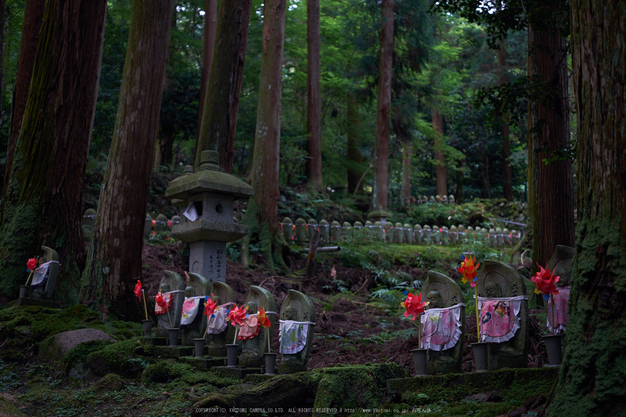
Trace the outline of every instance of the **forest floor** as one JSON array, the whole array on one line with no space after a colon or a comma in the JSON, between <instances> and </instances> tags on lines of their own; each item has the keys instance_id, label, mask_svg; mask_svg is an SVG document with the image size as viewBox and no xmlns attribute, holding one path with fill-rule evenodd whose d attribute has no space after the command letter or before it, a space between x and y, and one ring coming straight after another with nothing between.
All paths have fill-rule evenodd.
<instances>
[{"instance_id":1,"label":"forest floor","mask_svg":"<svg viewBox=\"0 0 626 417\"><path fill-rule=\"evenodd\" d=\"M101 323L97 314L78 306L61 311L25 309L2 304L0 313L0 416L159 415L188 415L195 402L204 395L238 387L239 381L215 376L208 372L194 374L187 365L174 364L142 351L139 324L124 322ZM238 245L230 246L226 281L234 289L237 304L243 303L251 285L263 286L275 296L278 312L289 289L296 289L308 295L315 305L315 333L308 366L310 370L360 364L400 364L409 376L415 374L410 350L418 346L416 326L402 314L403 290L414 290L421 285L429 270L436 270L459 282L461 277L457 271L462 253L470 250L480 257L503 260L528 277L529 262L520 252L524 245L500 251L478 245L442 246L363 244L344 243L339 251L319 254L312 279L304 280L306 255L294 247L286 257L289 273L274 273L266 264L260 252L252 252L251 268L243 268L238 261ZM142 281L150 299L156 294L164 270L171 270L183 275L189 263L183 243L172 240L166 233L157 235L145 245L142 259L144 275ZM433 415L466 415L470 412L484 417L517 411L513 415L538 415L547 394L496 405L498 396L491 392L482 397L463 400L461 412L442 401ZM121 342L112 345L94 344L82 350L76 348L60 362L48 362L41 357L49 345L50 337L58 332L83 327L101 328ZM545 329L545 314L531 298L528 367L534 367L536 354L547 358L540 335ZM473 356L469 345L476 341L474 315L467 312L463 372L473 372ZM93 352L105 358L110 373L101 379L88 372L85 378L84 362L94 367ZM328 214L346 218L352 215L353 208L338 211L334 205ZM468 284L462 284L467 304L471 297ZM278 350L278 332L276 328L272 350ZM305 413L281 413L280 415L312 415ZM159 379L161 370L166 375Z\"/></svg>"}]
</instances>

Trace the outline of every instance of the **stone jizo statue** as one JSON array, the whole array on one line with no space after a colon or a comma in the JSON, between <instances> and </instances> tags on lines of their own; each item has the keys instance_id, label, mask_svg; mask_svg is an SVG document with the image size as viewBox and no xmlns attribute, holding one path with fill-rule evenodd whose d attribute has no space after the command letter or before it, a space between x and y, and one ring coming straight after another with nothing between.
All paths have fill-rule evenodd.
<instances>
[{"instance_id":1,"label":"stone jizo statue","mask_svg":"<svg viewBox=\"0 0 626 417\"><path fill-rule=\"evenodd\" d=\"M280 316L280 344L281 362L278 367L280 374L306 371L313 339L315 310L312 302L309 297L298 291L290 290L282 305Z\"/></svg>"},{"instance_id":2,"label":"stone jizo statue","mask_svg":"<svg viewBox=\"0 0 626 417\"><path fill-rule=\"evenodd\" d=\"M445 275L434 271L429 271L428 276L422 287L422 293L426 294L429 303L425 314L421 316L422 324L422 348L429 349L427 369L429 374L450 373L462 373L463 338L465 322L465 314L463 300L463 294L459 286L451 279Z\"/></svg>"},{"instance_id":3,"label":"stone jizo statue","mask_svg":"<svg viewBox=\"0 0 626 417\"><path fill-rule=\"evenodd\" d=\"M477 278L481 341L490 343L488 350L488 370L508 368L526 367L528 362L527 356L528 350L528 305L525 289L525 283L515 270L503 263L488 260L483 262Z\"/></svg>"}]
</instances>

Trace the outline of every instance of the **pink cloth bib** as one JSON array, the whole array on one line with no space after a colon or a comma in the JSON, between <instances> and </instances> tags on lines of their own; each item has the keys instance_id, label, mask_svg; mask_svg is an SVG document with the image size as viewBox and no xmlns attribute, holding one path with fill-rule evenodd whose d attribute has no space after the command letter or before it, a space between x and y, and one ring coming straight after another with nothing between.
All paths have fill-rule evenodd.
<instances>
[{"instance_id":1,"label":"pink cloth bib","mask_svg":"<svg viewBox=\"0 0 626 417\"><path fill-rule=\"evenodd\" d=\"M550 331L554 331L555 334L563 333L566 329L566 326L569 318L568 313L568 304L570 291L570 287L558 288L559 294L553 295L554 301L554 319L556 327L555 332L552 322L552 312L553 308L551 300L548 301L547 318L547 325Z\"/></svg>"},{"instance_id":2,"label":"pink cloth bib","mask_svg":"<svg viewBox=\"0 0 626 417\"><path fill-rule=\"evenodd\" d=\"M243 340L247 340L252 338L256 336L259 332L260 326L258 322L257 315L249 315L249 316L245 318L243 324L239 330L238 339Z\"/></svg>"},{"instance_id":3,"label":"pink cloth bib","mask_svg":"<svg viewBox=\"0 0 626 417\"><path fill-rule=\"evenodd\" d=\"M480 335L495 338L501 338L507 335L513 331L515 323L515 316L511 310L511 302L488 300L483 302L482 308L480 314Z\"/></svg>"},{"instance_id":4,"label":"pink cloth bib","mask_svg":"<svg viewBox=\"0 0 626 417\"><path fill-rule=\"evenodd\" d=\"M421 318L423 328L422 335L422 348L438 351L449 349L455 346L461 334L459 317L461 304L452 307L440 309L434 309L426 310L424 315Z\"/></svg>"}]
</instances>

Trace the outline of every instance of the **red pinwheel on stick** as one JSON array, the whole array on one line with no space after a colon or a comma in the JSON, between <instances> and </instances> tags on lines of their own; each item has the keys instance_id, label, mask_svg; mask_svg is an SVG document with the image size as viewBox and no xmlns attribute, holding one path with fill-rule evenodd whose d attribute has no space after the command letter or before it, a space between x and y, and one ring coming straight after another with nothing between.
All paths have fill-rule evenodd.
<instances>
[{"instance_id":1,"label":"red pinwheel on stick","mask_svg":"<svg viewBox=\"0 0 626 417\"><path fill-rule=\"evenodd\" d=\"M205 309L204 313L207 317L207 327L205 332L204 337L206 337L210 323L211 318L213 318L215 312L218 308L217 304L215 303L213 298L211 298L207 297L205 301ZM211 296L214 297L213 293Z\"/></svg>"},{"instance_id":2,"label":"red pinwheel on stick","mask_svg":"<svg viewBox=\"0 0 626 417\"><path fill-rule=\"evenodd\" d=\"M462 280L463 284L464 283L470 282L470 286L474 288L475 296L475 310L477 326L477 340L480 341L480 322L478 308L477 281L477 270L480 264L475 264L475 258L471 256L471 250L468 257L463 256L463 261L461 265L457 270L463 275Z\"/></svg>"},{"instance_id":3,"label":"red pinwheel on stick","mask_svg":"<svg viewBox=\"0 0 626 417\"><path fill-rule=\"evenodd\" d=\"M555 328L554 313L555 308L554 305L554 295L559 293L559 292L555 284L560 280L560 276L553 275L546 265L546 270L538 264L536 265L541 269L530 280L535 283L536 287L534 291L537 294L543 294L543 298L547 301L549 300L552 305L552 323L553 333Z\"/></svg>"},{"instance_id":4,"label":"red pinwheel on stick","mask_svg":"<svg viewBox=\"0 0 626 417\"><path fill-rule=\"evenodd\" d=\"M270 345L270 336L269 329L271 326L271 322L269 318L267 316L263 308L259 307L258 320L259 325L264 328L265 328L266 332L266 335L268 352L269 354L271 350Z\"/></svg>"},{"instance_id":5,"label":"red pinwheel on stick","mask_svg":"<svg viewBox=\"0 0 626 417\"><path fill-rule=\"evenodd\" d=\"M137 284L135 285L134 292L135 296L139 299L141 299L143 293L143 299L144 309L146 317L146 320L150 320L148 318L146 301L145 297L145 293L140 280L137 280Z\"/></svg>"},{"instance_id":6,"label":"red pinwheel on stick","mask_svg":"<svg viewBox=\"0 0 626 417\"><path fill-rule=\"evenodd\" d=\"M162 314L167 311L169 321L170 323L170 328L173 328L169 311L169 309L171 305L171 298L167 297L168 296L164 297L162 291L160 290L157 294L155 299L156 303L160 309L162 311L155 311L156 314Z\"/></svg>"},{"instance_id":7,"label":"red pinwheel on stick","mask_svg":"<svg viewBox=\"0 0 626 417\"><path fill-rule=\"evenodd\" d=\"M247 306L243 307L239 307L235 304L233 309L231 309L228 315L228 319L232 325L236 327L235 336L233 342L234 345L237 339L237 335L239 328L239 326L243 325L243 321L247 315Z\"/></svg>"},{"instance_id":8,"label":"red pinwheel on stick","mask_svg":"<svg viewBox=\"0 0 626 417\"><path fill-rule=\"evenodd\" d=\"M40 257L35 257L37 258L30 258L27 262L27 272L31 272L30 273L25 284L25 286L27 286L33 274L35 269L36 269L39 258Z\"/></svg>"},{"instance_id":9,"label":"red pinwheel on stick","mask_svg":"<svg viewBox=\"0 0 626 417\"><path fill-rule=\"evenodd\" d=\"M401 307L406 308L404 315L406 317L412 316L412 321L418 320L418 344L421 349L421 319L419 319L419 316L424 313L424 309L430 302L422 302L422 293L416 295L409 293L405 291L407 297L404 302L401 303Z\"/></svg>"}]
</instances>

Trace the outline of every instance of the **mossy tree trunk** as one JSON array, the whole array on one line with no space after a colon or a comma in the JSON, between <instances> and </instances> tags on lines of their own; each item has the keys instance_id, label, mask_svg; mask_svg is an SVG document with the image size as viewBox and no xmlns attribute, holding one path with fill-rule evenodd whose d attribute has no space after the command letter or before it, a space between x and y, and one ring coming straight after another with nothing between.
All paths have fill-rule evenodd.
<instances>
[{"instance_id":1,"label":"mossy tree trunk","mask_svg":"<svg viewBox=\"0 0 626 417\"><path fill-rule=\"evenodd\" d=\"M248 237L258 235L264 253L270 265L274 267L274 262L282 263L282 246L284 242L279 232L278 206L279 196L280 128L284 36L286 8L286 0L266 0L264 8L263 41L262 49L256 131L254 146L254 156L251 173L251 181L255 194L249 201L243 223L249 226ZM244 248L244 257L248 249Z\"/></svg>"},{"instance_id":2,"label":"mossy tree trunk","mask_svg":"<svg viewBox=\"0 0 626 417\"><path fill-rule=\"evenodd\" d=\"M547 21L538 23L530 30L531 62L532 77L542 83L542 92L546 95L531 102L531 110L529 115L531 122L529 159L532 159L531 181L533 186L529 206L532 222L533 269L538 264L545 267L557 244L574 246L574 199L572 166L567 150L570 142L567 63L567 39L560 31L562 21L567 18L566 12L559 7L559 1L543 4L535 13L541 13Z\"/></svg>"},{"instance_id":3,"label":"mossy tree trunk","mask_svg":"<svg viewBox=\"0 0 626 417\"><path fill-rule=\"evenodd\" d=\"M142 265L143 229L145 220L147 195L154 156L170 31L173 1L134 0L126 55L114 132L94 227L94 233L81 283L80 302L99 310L105 319L109 313L128 319L139 316L140 306L132 291L136 281L142 277Z\"/></svg>"},{"instance_id":4,"label":"mossy tree trunk","mask_svg":"<svg viewBox=\"0 0 626 417\"><path fill-rule=\"evenodd\" d=\"M376 128L374 174L372 201L373 210L386 210L388 202L389 175L388 170L390 126L392 69L393 59L394 33L394 0L383 0L381 5L382 17L382 24L380 38L379 77Z\"/></svg>"},{"instance_id":5,"label":"mossy tree trunk","mask_svg":"<svg viewBox=\"0 0 626 417\"><path fill-rule=\"evenodd\" d=\"M40 245L52 246L59 254L61 266L55 294L63 301L74 301L78 274L77 261L83 252L81 201L84 183L84 176L97 95L106 9L106 0L48 0L45 7L27 100L19 136L16 143L4 205L3 220L0 232L0 294L9 297L17 296L18 286L26 281L25 264L27 259L41 253Z\"/></svg>"},{"instance_id":6,"label":"mossy tree trunk","mask_svg":"<svg viewBox=\"0 0 626 417\"><path fill-rule=\"evenodd\" d=\"M406 120L406 114L404 114L400 106L404 105L403 100L404 90L400 85L396 85L394 89L395 100L397 104L394 107L392 122L393 131L397 138L402 144L403 153L402 154L402 179L401 198L402 204L405 208L410 204L411 192L411 183L410 179L411 169L412 145L412 140L409 126Z\"/></svg>"},{"instance_id":7,"label":"mossy tree trunk","mask_svg":"<svg viewBox=\"0 0 626 417\"><path fill-rule=\"evenodd\" d=\"M570 318L567 326L566 349L554 400L549 410L549 416L611 416L624 415L626 391L624 383L626 352L626 223L626 108L624 104L626 93L626 13L624 3L607 0L573 0L570 5L573 82L578 122L577 174L579 195L577 199L578 221L576 229L576 255L571 276Z\"/></svg>"},{"instance_id":8,"label":"mossy tree trunk","mask_svg":"<svg viewBox=\"0 0 626 417\"><path fill-rule=\"evenodd\" d=\"M320 19L319 0L307 0L307 140L308 156L306 164L307 184L308 190L314 193L323 193L322 166L321 137L321 94L320 27Z\"/></svg>"},{"instance_id":9,"label":"mossy tree trunk","mask_svg":"<svg viewBox=\"0 0 626 417\"><path fill-rule=\"evenodd\" d=\"M199 100L198 123L198 139L200 138L201 126L207 88L213 54L214 52L215 41L217 22L217 0L204 0L204 10L205 14L204 18L203 41L203 55L200 92Z\"/></svg>"},{"instance_id":10,"label":"mossy tree trunk","mask_svg":"<svg viewBox=\"0 0 626 417\"><path fill-rule=\"evenodd\" d=\"M251 5L251 0L233 0L229 1L221 1L219 7L215 43L206 95L204 103L200 133L196 146L195 166L200 166L200 155L203 150L214 150L219 152L220 158L220 166L228 173L232 173L234 140L236 129L236 124L246 51Z\"/></svg>"},{"instance_id":11,"label":"mossy tree trunk","mask_svg":"<svg viewBox=\"0 0 626 417\"><path fill-rule=\"evenodd\" d=\"M24 19L19 51L17 74L15 82L12 109L10 131L7 149L6 163L3 187L3 194L7 193L13 158L23 119L24 111L26 106L37 48L39 33L44 13L45 0L27 0L24 12ZM4 205L7 199L3 199L0 209L0 221L5 210Z\"/></svg>"}]
</instances>

